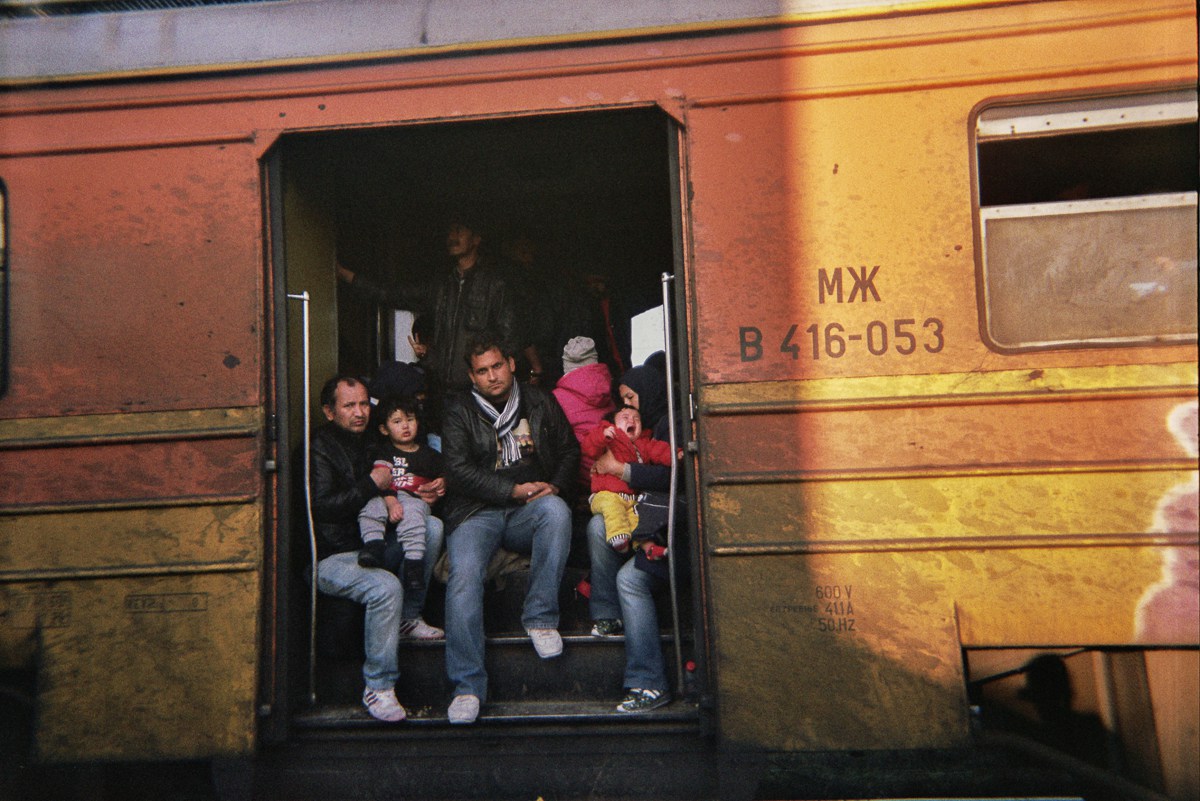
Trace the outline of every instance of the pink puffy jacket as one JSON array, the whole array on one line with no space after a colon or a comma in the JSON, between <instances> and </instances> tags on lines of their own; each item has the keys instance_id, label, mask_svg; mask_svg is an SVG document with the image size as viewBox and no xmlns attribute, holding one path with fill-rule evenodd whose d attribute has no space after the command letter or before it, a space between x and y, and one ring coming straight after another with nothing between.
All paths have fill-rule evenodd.
<instances>
[{"instance_id":1,"label":"pink puffy jacket","mask_svg":"<svg viewBox=\"0 0 1200 801\"><path fill-rule=\"evenodd\" d=\"M571 424L577 440L581 442L590 430L603 420L604 416L615 409L612 394L612 377L607 365L599 362L574 369L559 379L553 393ZM584 456L580 463L580 484L586 494L590 486L590 468L595 460Z\"/></svg>"}]
</instances>

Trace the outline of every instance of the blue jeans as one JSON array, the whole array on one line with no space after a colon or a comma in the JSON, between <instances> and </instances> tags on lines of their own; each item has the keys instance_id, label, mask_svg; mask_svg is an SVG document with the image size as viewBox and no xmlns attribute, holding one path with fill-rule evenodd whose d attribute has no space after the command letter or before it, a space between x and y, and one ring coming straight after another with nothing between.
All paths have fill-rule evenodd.
<instances>
[{"instance_id":1,"label":"blue jeans","mask_svg":"<svg viewBox=\"0 0 1200 801\"><path fill-rule=\"evenodd\" d=\"M616 587L620 603L621 617L624 622L626 662L623 687L667 691L668 686L653 590L662 586L662 581L637 567L635 559L629 559L619 570L616 579Z\"/></svg>"},{"instance_id":2,"label":"blue jeans","mask_svg":"<svg viewBox=\"0 0 1200 801\"><path fill-rule=\"evenodd\" d=\"M446 663L448 677L454 685L454 695L477 695L481 701L486 700L487 676L484 661L485 635L483 613L484 583L489 562L499 548L531 555L531 575L522 615L524 628L557 628L559 620L559 590L569 551L571 535L571 513L566 503L556 495L547 495L527 505L501 508L489 507L474 514L456 528L447 543L450 567L446 599Z\"/></svg>"},{"instance_id":3,"label":"blue jeans","mask_svg":"<svg viewBox=\"0 0 1200 801\"><path fill-rule=\"evenodd\" d=\"M622 566L629 558L629 554L619 554L606 541L606 530L603 516L598 514L592 516L587 525L587 542L591 566L589 581L591 586L591 593L589 601L589 613L593 620L622 618L617 589L617 575Z\"/></svg>"},{"instance_id":4,"label":"blue jeans","mask_svg":"<svg viewBox=\"0 0 1200 801\"><path fill-rule=\"evenodd\" d=\"M624 685L626 689L634 687L667 691L668 685L662 651L654 593L661 585L661 581L636 566L636 560L613 550L606 541L603 515L594 515L587 525L587 539L591 561L591 592L589 608L592 619L621 619L624 623L626 659Z\"/></svg>"},{"instance_id":5,"label":"blue jeans","mask_svg":"<svg viewBox=\"0 0 1200 801\"><path fill-rule=\"evenodd\" d=\"M357 551L348 551L328 556L317 564L318 589L323 593L352 600L366 606L364 629L364 644L366 657L363 667L363 675L367 687L377 690L392 689L399 677L398 652L400 611L403 601L403 588L397 576L387 570L360 567L357 562Z\"/></svg>"}]
</instances>

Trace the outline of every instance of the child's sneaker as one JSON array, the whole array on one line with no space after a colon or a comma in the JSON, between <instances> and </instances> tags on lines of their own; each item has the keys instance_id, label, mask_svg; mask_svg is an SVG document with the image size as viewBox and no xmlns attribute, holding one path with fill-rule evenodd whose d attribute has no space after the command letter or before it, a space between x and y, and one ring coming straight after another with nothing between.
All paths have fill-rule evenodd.
<instances>
[{"instance_id":1,"label":"child's sneaker","mask_svg":"<svg viewBox=\"0 0 1200 801\"><path fill-rule=\"evenodd\" d=\"M669 693L663 691L648 689L633 688L628 693L625 699L616 707L617 711L631 713L649 711L668 704L671 699Z\"/></svg>"},{"instance_id":2,"label":"child's sneaker","mask_svg":"<svg viewBox=\"0 0 1200 801\"><path fill-rule=\"evenodd\" d=\"M405 558L403 562L402 573L402 582L405 591L412 592L419 592L425 589L424 570L424 560L421 558Z\"/></svg>"},{"instance_id":3,"label":"child's sneaker","mask_svg":"<svg viewBox=\"0 0 1200 801\"><path fill-rule=\"evenodd\" d=\"M627 533L623 533L612 536L607 542L613 550L619 553L627 553L630 548L631 536Z\"/></svg>"},{"instance_id":4,"label":"child's sneaker","mask_svg":"<svg viewBox=\"0 0 1200 801\"><path fill-rule=\"evenodd\" d=\"M624 630L623 625L623 621L619 619L596 619L591 630L591 636L600 638L615 637L622 635Z\"/></svg>"},{"instance_id":5,"label":"child's sneaker","mask_svg":"<svg viewBox=\"0 0 1200 801\"><path fill-rule=\"evenodd\" d=\"M384 566L385 546L384 542L381 538L380 540L372 540L364 543L363 548L359 551L357 559L359 566L367 568L380 568Z\"/></svg>"},{"instance_id":6,"label":"child's sneaker","mask_svg":"<svg viewBox=\"0 0 1200 801\"><path fill-rule=\"evenodd\" d=\"M445 633L443 629L429 625L421 618L403 619L399 626L399 635L401 639L410 640L440 640L445 638Z\"/></svg>"},{"instance_id":7,"label":"child's sneaker","mask_svg":"<svg viewBox=\"0 0 1200 801\"><path fill-rule=\"evenodd\" d=\"M376 690L366 687L364 691L362 700L370 714L377 719L387 722L400 722L406 718L406 712L397 699L393 689L386 689Z\"/></svg>"}]
</instances>

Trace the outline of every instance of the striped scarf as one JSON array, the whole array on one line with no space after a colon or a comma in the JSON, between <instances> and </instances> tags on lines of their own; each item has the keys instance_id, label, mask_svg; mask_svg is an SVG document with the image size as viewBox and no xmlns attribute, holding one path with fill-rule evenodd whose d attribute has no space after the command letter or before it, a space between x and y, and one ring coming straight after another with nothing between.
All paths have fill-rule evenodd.
<instances>
[{"instance_id":1,"label":"striped scarf","mask_svg":"<svg viewBox=\"0 0 1200 801\"><path fill-rule=\"evenodd\" d=\"M519 385L514 381L507 402L500 412L473 387L472 394L476 404L485 417L490 421L496 432L500 453L500 468L507 467L520 461L521 457L519 445L513 431L519 421L520 397Z\"/></svg>"}]
</instances>

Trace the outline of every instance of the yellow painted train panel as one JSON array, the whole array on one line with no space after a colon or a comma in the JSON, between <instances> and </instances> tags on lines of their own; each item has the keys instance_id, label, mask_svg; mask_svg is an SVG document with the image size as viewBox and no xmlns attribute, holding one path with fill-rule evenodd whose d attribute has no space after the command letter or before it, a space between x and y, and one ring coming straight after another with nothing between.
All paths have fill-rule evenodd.
<instances>
[{"instance_id":1,"label":"yellow painted train panel","mask_svg":"<svg viewBox=\"0 0 1200 801\"><path fill-rule=\"evenodd\" d=\"M895 376L885 375L878 376L704 385L701 389L701 410L711 414L826 406L905 405L956 402L995 402L1056 396L1084 399L1088 397L1147 396L1195 392L1200 374L1196 361L1161 364L1101 365L1063 368L1001 370L939 373Z\"/></svg>"},{"instance_id":2,"label":"yellow painted train panel","mask_svg":"<svg viewBox=\"0 0 1200 801\"><path fill-rule=\"evenodd\" d=\"M706 512L707 532L711 546L793 543L801 547L820 547L841 543L913 548L920 541L937 541L940 547L956 547L954 540L994 541L997 546L1024 538L1037 537L1101 538L1150 532L1158 500L1173 487L1190 479L1187 471L1150 470L1139 472L1052 472L966 476L898 477L714 486L708 491Z\"/></svg>"},{"instance_id":3,"label":"yellow painted train panel","mask_svg":"<svg viewBox=\"0 0 1200 801\"><path fill-rule=\"evenodd\" d=\"M1048 398L1033 402L908 407L902 404L882 408L808 409L798 412L708 418L703 430L706 465L712 481L734 481L782 472L802 476L875 471L959 472L964 470L1027 469L1052 466L1165 467L1183 466L1189 461L1167 429L1167 417L1185 398L1063 399Z\"/></svg>"},{"instance_id":4,"label":"yellow painted train panel","mask_svg":"<svg viewBox=\"0 0 1200 801\"><path fill-rule=\"evenodd\" d=\"M713 606L717 611L717 647L720 724L731 741L784 749L947 747L966 744L967 725L961 661L952 604L942 602L949 577L917 565L908 554L825 554L770 558L730 557L713 560Z\"/></svg>"},{"instance_id":5,"label":"yellow painted train panel","mask_svg":"<svg viewBox=\"0 0 1200 801\"><path fill-rule=\"evenodd\" d=\"M770 748L799 749L950 747L967 743L967 713L962 674L962 646L1043 647L1078 645L1121 645L1138 641L1146 604L1151 604L1164 557L1156 549L1114 547L831 553L764 557L727 556L712 560L712 605L716 609L721 725L734 742L754 743ZM1196 548L1186 549L1194 561Z\"/></svg>"},{"instance_id":6,"label":"yellow painted train panel","mask_svg":"<svg viewBox=\"0 0 1200 801\"><path fill-rule=\"evenodd\" d=\"M1072 548L951 552L942 555L945 569L958 579L952 596L958 611L961 636L964 646L1169 644L1200 646L1200 619L1197 615L1194 571L1198 556L1197 545L1154 548ZM1190 605L1176 602L1175 593L1191 594ZM1193 575L1172 566L1190 564Z\"/></svg>"},{"instance_id":7,"label":"yellow painted train panel","mask_svg":"<svg viewBox=\"0 0 1200 801\"><path fill-rule=\"evenodd\" d=\"M0 585L0 598L8 625L38 630L38 684L35 741L39 757L47 761L134 759L182 759L251 752L254 742L256 654L260 584L256 573L246 571L150 578L128 578Z\"/></svg>"},{"instance_id":8,"label":"yellow painted train panel","mask_svg":"<svg viewBox=\"0 0 1200 801\"><path fill-rule=\"evenodd\" d=\"M51 513L27 515L0 515L0 581L50 577L64 577L110 573L141 573L222 568L258 568L263 525L257 504L218 504L210 505Z\"/></svg>"}]
</instances>

